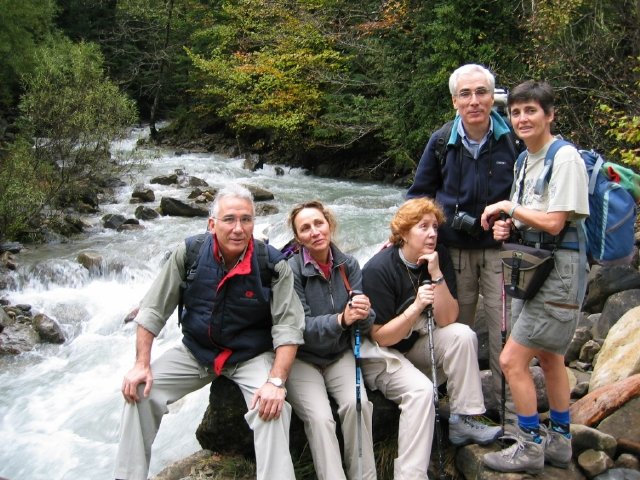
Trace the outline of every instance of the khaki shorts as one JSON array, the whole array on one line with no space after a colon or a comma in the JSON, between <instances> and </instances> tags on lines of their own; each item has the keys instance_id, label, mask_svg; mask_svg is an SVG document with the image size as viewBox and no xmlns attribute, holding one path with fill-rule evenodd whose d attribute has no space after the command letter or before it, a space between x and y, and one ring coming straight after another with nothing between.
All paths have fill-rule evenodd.
<instances>
[{"instance_id":1,"label":"khaki shorts","mask_svg":"<svg viewBox=\"0 0 640 480\"><path fill-rule=\"evenodd\" d=\"M535 297L527 301L512 299L512 325L511 338L519 344L529 348L542 350L564 355L574 334L580 315L580 310L585 291L578 292L580 274L586 277L587 272L579 272L579 252L570 250L558 250L555 255L555 267Z\"/></svg>"}]
</instances>

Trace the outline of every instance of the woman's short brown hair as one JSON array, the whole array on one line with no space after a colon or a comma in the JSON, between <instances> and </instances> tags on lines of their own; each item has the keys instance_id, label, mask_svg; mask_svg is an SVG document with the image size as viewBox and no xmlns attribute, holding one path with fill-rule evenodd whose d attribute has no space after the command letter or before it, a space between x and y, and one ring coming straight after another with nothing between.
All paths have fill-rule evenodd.
<instances>
[{"instance_id":1,"label":"woman's short brown hair","mask_svg":"<svg viewBox=\"0 0 640 480\"><path fill-rule=\"evenodd\" d=\"M402 204L392 219L390 223L391 232L389 240L394 246L402 246L404 242L402 237L406 235L412 227L416 225L427 214L433 214L439 225L442 225L446 220L443 210L434 200L426 197L409 199Z\"/></svg>"},{"instance_id":2,"label":"woman's short brown hair","mask_svg":"<svg viewBox=\"0 0 640 480\"><path fill-rule=\"evenodd\" d=\"M327 221L332 235L335 233L337 227L337 223L332 212L319 201L317 200L312 200L312 201L301 203L294 206L289 215L288 222L297 240L297 233L295 225L295 219L297 216L303 209L308 208L315 209L321 212Z\"/></svg>"}]
</instances>

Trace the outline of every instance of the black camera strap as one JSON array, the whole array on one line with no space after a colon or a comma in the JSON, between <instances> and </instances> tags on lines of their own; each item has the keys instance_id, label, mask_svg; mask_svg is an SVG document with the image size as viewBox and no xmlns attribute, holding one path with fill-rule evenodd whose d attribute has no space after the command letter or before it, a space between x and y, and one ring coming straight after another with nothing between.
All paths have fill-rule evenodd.
<instances>
[{"instance_id":1,"label":"black camera strap","mask_svg":"<svg viewBox=\"0 0 640 480\"><path fill-rule=\"evenodd\" d=\"M454 218L458 215L459 211L459 198L460 194L462 177L463 173L462 168L462 160L464 147L461 145L457 153L457 161L459 170L458 181L458 185L456 193L456 202L454 214Z\"/></svg>"}]
</instances>

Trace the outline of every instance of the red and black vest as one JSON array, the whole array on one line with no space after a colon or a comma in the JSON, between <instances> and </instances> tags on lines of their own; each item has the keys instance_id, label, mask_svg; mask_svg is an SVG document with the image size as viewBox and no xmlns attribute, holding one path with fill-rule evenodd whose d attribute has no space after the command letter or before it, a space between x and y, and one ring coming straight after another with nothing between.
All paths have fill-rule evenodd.
<instances>
[{"instance_id":1,"label":"red and black vest","mask_svg":"<svg viewBox=\"0 0 640 480\"><path fill-rule=\"evenodd\" d=\"M200 363L213 369L219 375L226 362L235 363L245 361L262 353L273 349L273 341L271 333L272 321L270 306L271 291L269 285L263 286L257 257L254 253L255 241L251 241L242 261L225 274L222 264L215 258L213 235L206 235L199 252L197 264L185 282L182 297L184 307L180 321L184 337L183 342ZM269 260L272 266L283 258L282 254L274 248L267 245Z\"/></svg>"}]
</instances>

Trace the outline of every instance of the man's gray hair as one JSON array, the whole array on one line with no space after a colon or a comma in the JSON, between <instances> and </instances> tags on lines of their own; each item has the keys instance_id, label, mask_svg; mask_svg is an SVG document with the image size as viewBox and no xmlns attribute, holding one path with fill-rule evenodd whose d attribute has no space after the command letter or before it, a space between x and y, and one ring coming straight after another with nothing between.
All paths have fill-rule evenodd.
<instances>
[{"instance_id":1,"label":"man's gray hair","mask_svg":"<svg viewBox=\"0 0 640 480\"><path fill-rule=\"evenodd\" d=\"M457 95L457 89L458 81L461 76L479 72L485 76L491 93L494 94L495 84L495 77L488 69L478 64L465 64L454 71L449 78L449 89L452 96Z\"/></svg>"},{"instance_id":2,"label":"man's gray hair","mask_svg":"<svg viewBox=\"0 0 640 480\"><path fill-rule=\"evenodd\" d=\"M210 217L217 218L220 200L229 197L250 201L253 210L254 210L253 195L248 189L238 184L232 183L227 185L218 191L215 197L209 213Z\"/></svg>"}]
</instances>

